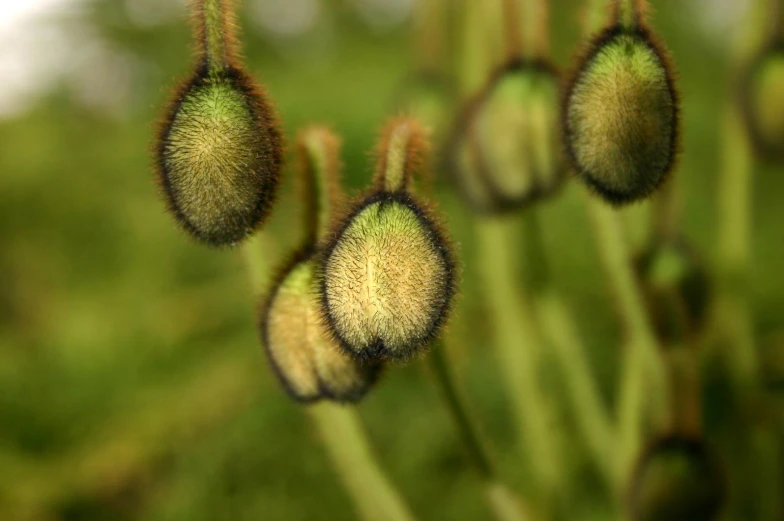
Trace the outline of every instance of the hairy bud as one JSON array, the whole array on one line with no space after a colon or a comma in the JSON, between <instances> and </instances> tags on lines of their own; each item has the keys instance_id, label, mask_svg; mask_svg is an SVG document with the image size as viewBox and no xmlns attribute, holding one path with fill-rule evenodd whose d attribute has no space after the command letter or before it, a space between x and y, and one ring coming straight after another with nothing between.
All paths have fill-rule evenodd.
<instances>
[{"instance_id":1,"label":"hairy bud","mask_svg":"<svg viewBox=\"0 0 784 521\"><path fill-rule=\"evenodd\" d=\"M320 288L323 313L335 336L346 351L360 358L383 358L406 359L424 347L435 335L445 319L454 294L454 262L446 239L427 208L407 192L411 176L420 167L426 143L423 132L414 119L395 120L388 126L380 144L375 189L355 206L349 215L340 222L332 239L325 247L321 263Z\"/></svg>"},{"instance_id":2,"label":"hairy bud","mask_svg":"<svg viewBox=\"0 0 784 521\"><path fill-rule=\"evenodd\" d=\"M636 521L711 521L716 519L724 501L725 491L724 477L721 468L702 440L679 436L669 436L654 442L643 454L638 464L632 485L630 500L632 518Z\"/></svg>"},{"instance_id":3,"label":"hairy bud","mask_svg":"<svg viewBox=\"0 0 784 521\"><path fill-rule=\"evenodd\" d=\"M551 194L559 187L565 171L559 147L556 74L553 68L545 62L513 59L492 76L486 87L466 105L458 120L449 145L450 161L449 170L463 196L479 211L498 212L515 209Z\"/></svg>"},{"instance_id":4,"label":"hairy bud","mask_svg":"<svg viewBox=\"0 0 784 521\"><path fill-rule=\"evenodd\" d=\"M269 212L276 192L282 159L281 140L273 110L262 91L237 63L229 11L223 0L207 0L198 4L195 15L200 59L195 71L177 92L163 120L157 142L156 157L159 181L171 211L183 228L195 238L212 246L230 245L248 236L263 220Z\"/></svg>"},{"instance_id":5,"label":"hairy bud","mask_svg":"<svg viewBox=\"0 0 784 521\"><path fill-rule=\"evenodd\" d=\"M380 365L373 362L360 362L342 351L321 318L318 301L314 286L314 266L310 258L312 251L297 255L283 275L279 283L273 290L262 317L261 332L264 346L277 376L289 394L298 401L309 402L324 398L344 402L355 402L361 399L374 383L380 370Z\"/></svg>"},{"instance_id":6,"label":"hairy bud","mask_svg":"<svg viewBox=\"0 0 784 521\"><path fill-rule=\"evenodd\" d=\"M636 259L635 265L657 333L665 344L677 343L686 338L692 338L699 333L704 325L710 300L710 282L703 266L695 252L683 240L655 244Z\"/></svg>"},{"instance_id":7,"label":"hairy bud","mask_svg":"<svg viewBox=\"0 0 784 521\"><path fill-rule=\"evenodd\" d=\"M757 150L763 157L780 162L784 162L784 43L777 43L764 50L754 61L744 77L743 88L743 99L744 113L749 133Z\"/></svg>"},{"instance_id":8,"label":"hairy bud","mask_svg":"<svg viewBox=\"0 0 784 521\"><path fill-rule=\"evenodd\" d=\"M585 183L610 203L623 204L646 197L660 186L674 166L676 156L679 130L679 101L673 78L672 68L666 51L643 24L641 13L636 13L631 24L618 23L606 29L592 40L583 54L565 90L563 102L562 126L565 149L574 169Z\"/></svg>"}]
</instances>

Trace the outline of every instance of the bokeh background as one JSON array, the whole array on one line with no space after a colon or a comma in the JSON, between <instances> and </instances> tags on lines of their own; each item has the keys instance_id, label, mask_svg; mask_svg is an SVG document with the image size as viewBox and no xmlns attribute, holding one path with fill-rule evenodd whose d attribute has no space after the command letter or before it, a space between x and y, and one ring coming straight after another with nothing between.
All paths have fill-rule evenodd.
<instances>
[{"instance_id":1,"label":"bokeh background","mask_svg":"<svg viewBox=\"0 0 784 521\"><path fill-rule=\"evenodd\" d=\"M175 80L187 73L192 54L186 8L182 0L32 0L0 3L0 460L0 520L349 520L356 516L306 415L279 389L258 343L255 311L258 300L241 250L216 251L194 244L166 214L153 180L150 151L155 122ZM410 22L414 0L244 0L239 15L248 69L267 86L290 139L307 122L327 123L344 137L345 186L356 191L369 181L372 144L414 62ZM684 229L710 265L715 252L717 179L721 161L720 118L730 93L730 45L749 4L748 0L653 0L653 23L673 53L683 97L683 153L677 173L683 180ZM421 519L485 520L490 515L424 362L393 368L359 408L379 460ZM448 189L438 184L438 197L464 264L460 304L446 332L462 386L504 472L514 484L525 482L496 362L489 344L487 313L476 276L472 215ZM541 211L557 284L578 321L604 396L611 405L619 360L620 333L612 299L600 268L579 185L573 182ZM752 290L757 333L762 339L774 334L784 318L784 274L781 269L784 178L782 170L764 166L755 170ZM553 437L563 438L574 483L570 500L582 519L606 519L597 476L588 462L555 374L549 374ZM282 262L297 242L298 204L288 169L280 200L266 233L264 257L271 267ZM580 36L581 1L552 0L553 50L556 63L565 67ZM707 399L708 406L721 411L723 397L720 385ZM631 240L641 242L644 230L631 226ZM630 223L638 222L639 206L627 211Z\"/></svg>"}]
</instances>

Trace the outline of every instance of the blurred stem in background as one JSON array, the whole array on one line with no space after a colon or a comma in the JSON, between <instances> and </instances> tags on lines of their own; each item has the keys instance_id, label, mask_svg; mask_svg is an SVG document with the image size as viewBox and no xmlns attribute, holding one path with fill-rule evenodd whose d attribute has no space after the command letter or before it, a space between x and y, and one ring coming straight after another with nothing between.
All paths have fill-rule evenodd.
<instances>
[{"instance_id":1,"label":"blurred stem in background","mask_svg":"<svg viewBox=\"0 0 784 521\"><path fill-rule=\"evenodd\" d=\"M485 491L485 500L498 521L517 521L532 520L530 509L525 507L520 499L500 478L483 442L482 437L470 413L465 400L458 387L455 375L450 363L447 348L443 341L436 341L428 358L430 367L462 442L463 446L472 465L478 473Z\"/></svg>"},{"instance_id":2,"label":"blurred stem in background","mask_svg":"<svg viewBox=\"0 0 784 521\"><path fill-rule=\"evenodd\" d=\"M624 236L619 212L591 194L588 190L584 190L585 202L590 215L601 260L617 301L617 307L627 335L627 339L619 387L618 420L620 452L618 477L620 476L619 487L623 483L641 447L643 417L647 409L646 397L650 398L656 417L661 420L665 405L669 401L666 397L667 390L665 370L651 322L645 307L642 291L634 273L629 250ZM589 35L600 29L602 20L607 19L607 8L613 6L614 2L589 0L590 11L586 21L585 34Z\"/></svg>"},{"instance_id":3,"label":"blurred stem in background","mask_svg":"<svg viewBox=\"0 0 784 521\"><path fill-rule=\"evenodd\" d=\"M413 521L414 518L395 489L391 485L375 460L361 426L356 409L352 406L336 404L331 402L321 402L307 407L307 412L320 434L329 457L338 475L352 499L362 519L369 521Z\"/></svg>"}]
</instances>

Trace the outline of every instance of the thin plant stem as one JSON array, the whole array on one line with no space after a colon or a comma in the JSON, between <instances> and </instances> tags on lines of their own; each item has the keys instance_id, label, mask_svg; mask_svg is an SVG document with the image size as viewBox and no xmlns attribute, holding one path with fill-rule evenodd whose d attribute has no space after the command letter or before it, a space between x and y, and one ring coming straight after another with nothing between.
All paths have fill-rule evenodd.
<instances>
[{"instance_id":1,"label":"thin plant stem","mask_svg":"<svg viewBox=\"0 0 784 521\"><path fill-rule=\"evenodd\" d=\"M203 23L204 50L209 69L214 70L223 70L229 67L232 40L229 32L230 26L226 10L232 7L225 5L226 0L204 0L199 14L204 19L199 23Z\"/></svg>"},{"instance_id":2,"label":"thin plant stem","mask_svg":"<svg viewBox=\"0 0 784 521\"><path fill-rule=\"evenodd\" d=\"M530 58L542 58L548 56L549 52L549 17L548 0L520 0L522 3L521 14L522 12L522 35L523 55Z\"/></svg>"},{"instance_id":3,"label":"thin plant stem","mask_svg":"<svg viewBox=\"0 0 784 521\"><path fill-rule=\"evenodd\" d=\"M493 342L502 371L502 378L512 403L519 436L522 441L541 495L545 503L552 495L561 481L560 472L562 468L553 433L548 426L548 404L542 388L539 372L539 359L542 352L541 338L533 314L534 310L524 293L515 290L516 255L512 246L518 239L516 220L508 218L483 218L478 220L476 227L481 275L489 305L495 337Z\"/></svg>"},{"instance_id":4,"label":"thin plant stem","mask_svg":"<svg viewBox=\"0 0 784 521\"><path fill-rule=\"evenodd\" d=\"M355 408L327 402L322 402L308 407L307 412L324 443L325 448L334 468L348 493L351 497L360 517L367 521L414 521L413 516L394 487L390 483L377 463L372 453Z\"/></svg>"},{"instance_id":5,"label":"thin plant stem","mask_svg":"<svg viewBox=\"0 0 784 521\"><path fill-rule=\"evenodd\" d=\"M643 6L645 0L614 0L613 11L613 16L617 23L622 26L628 28L633 28L639 26L642 20L641 21Z\"/></svg>"},{"instance_id":6,"label":"thin plant stem","mask_svg":"<svg viewBox=\"0 0 784 521\"><path fill-rule=\"evenodd\" d=\"M552 349L561 368L574 415L596 465L606 479L610 489L614 488L616 468L612 449L615 444L613 428L607 409L601 398L587 358L585 348L573 319L552 282L546 256L540 221L535 208L529 208L523 218L525 227L524 241L529 278L528 289L533 289L537 317L549 345Z\"/></svg>"},{"instance_id":7,"label":"thin plant stem","mask_svg":"<svg viewBox=\"0 0 784 521\"><path fill-rule=\"evenodd\" d=\"M445 54L446 31L445 24L446 19L445 4L450 0L419 0L415 3L416 7L414 18L414 60L419 71L437 71L443 69L442 60Z\"/></svg>"},{"instance_id":8,"label":"thin plant stem","mask_svg":"<svg viewBox=\"0 0 784 521\"><path fill-rule=\"evenodd\" d=\"M521 30L521 9L520 0L502 0L502 16L504 31L506 57L510 60L520 56L523 51L523 34Z\"/></svg>"},{"instance_id":9,"label":"thin plant stem","mask_svg":"<svg viewBox=\"0 0 784 521\"><path fill-rule=\"evenodd\" d=\"M439 341L434 345L428 360L430 368L443 397L469 459L472 465L478 473L485 489L485 499L495 518L499 521L523 521L530 518L520 498L502 482L482 440L480 432L469 411L464 398L459 388L443 341Z\"/></svg>"}]
</instances>

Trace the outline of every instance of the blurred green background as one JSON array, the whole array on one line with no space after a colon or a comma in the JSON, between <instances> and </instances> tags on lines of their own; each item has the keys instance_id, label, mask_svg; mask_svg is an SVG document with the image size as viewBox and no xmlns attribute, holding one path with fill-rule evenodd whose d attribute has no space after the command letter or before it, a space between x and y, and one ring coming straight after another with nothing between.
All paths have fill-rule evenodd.
<instances>
[{"instance_id":1,"label":"blurred green background","mask_svg":"<svg viewBox=\"0 0 784 521\"><path fill-rule=\"evenodd\" d=\"M251 286L241 250L217 251L194 244L166 214L153 180L150 149L155 122L176 78L187 74L192 52L185 5L177 0L47 0L30 16L0 15L0 64L6 64L0 87L0 485L0 520L167 520L354 519L354 511L331 468L306 415L279 388L258 344L255 312L259 300ZM381 125L391 113L391 101L413 65L409 21L414 0L244 0L239 14L248 69L263 82L277 105L289 143L299 127L311 122L327 123L343 136L346 186L358 190L369 180L369 154ZM652 22L673 52L683 98L684 150L677 173L684 188L684 228L710 264L715 248L717 175L721 160L720 117L730 93L729 43L749 2L738 0L654 0ZM489 515L425 364L418 362L392 369L359 408L380 461L421 519L487 519ZM438 196L464 265L460 303L447 331L461 382L506 475L515 483L526 482L488 336L486 313L474 266L472 215L446 187L439 187ZM611 298L601 273L578 183L573 183L541 211L557 283L577 319L608 404L616 381L620 336ZM755 175L753 303L759 335L780 328L784 311L782 169L758 168ZM563 440L574 482L570 499L580 519L603 519L601 487L567 413L557 375L549 375L553 435ZM280 200L265 234L266 259L272 267L282 262L297 242L298 204L288 169ZM565 67L580 36L581 3L576 0L552 0L553 47L556 64ZM633 224L644 206L625 211ZM644 230L631 226L633 240L640 241Z\"/></svg>"}]
</instances>

